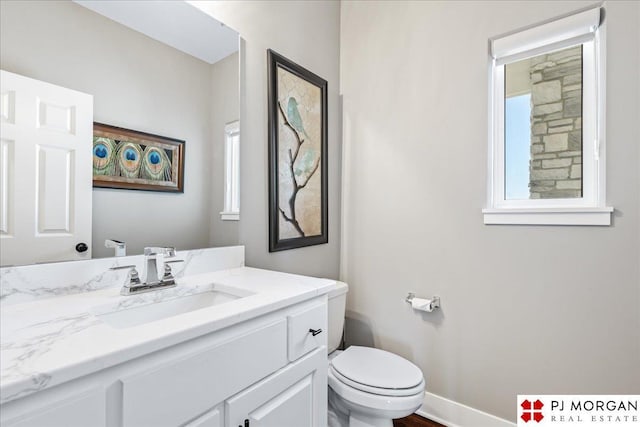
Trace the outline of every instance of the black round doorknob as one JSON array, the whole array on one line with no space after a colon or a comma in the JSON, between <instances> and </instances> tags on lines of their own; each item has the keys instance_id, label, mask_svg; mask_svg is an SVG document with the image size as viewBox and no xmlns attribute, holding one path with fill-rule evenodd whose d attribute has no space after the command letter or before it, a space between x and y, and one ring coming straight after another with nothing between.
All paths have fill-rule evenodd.
<instances>
[{"instance_id":1,"label":"black round doorknob","mask_svg":"<svg viewBox=\"0 0 640 427\"><path fill-rule=\"evenodd\" d=\"M76 251L80 253L86 252L88 249L88 247L86 243L80 242L82 243L78 243L75 247Z\"/></svg>"}]
</instances>

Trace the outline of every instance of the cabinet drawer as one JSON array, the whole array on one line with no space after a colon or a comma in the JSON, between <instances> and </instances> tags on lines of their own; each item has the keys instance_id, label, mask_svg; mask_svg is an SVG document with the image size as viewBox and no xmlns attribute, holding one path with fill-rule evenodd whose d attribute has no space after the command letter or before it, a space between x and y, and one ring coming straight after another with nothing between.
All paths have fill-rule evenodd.
<instances>
[{"instance_id":1,"label":"cabinet drawer","mask_svg":"<svg viewBox=\"0 0 640 427\"><path fill-rule=\"evenodd\" d=\"M123 388L123 427L152 426L156 427L182 425L198 414L202 414L227 397L249 386L284 366L287 362L286 353L286 323L283 319L214 347L161 366L160 368L144 372L122 380Z\"/></svg>"},{"instance_id":2,"label":"cabinet drawer","mask_svg":"<svg viewBox=\"0 0 640 427\"><path fill-rule=\"evenodd\" d=\"M311 351L323 345L326 345L327 339L327 306L324 302L313 307L297 313L287 316L288 328L288 357L289 361L294 361Z\"/></svg>"}]
</instances>

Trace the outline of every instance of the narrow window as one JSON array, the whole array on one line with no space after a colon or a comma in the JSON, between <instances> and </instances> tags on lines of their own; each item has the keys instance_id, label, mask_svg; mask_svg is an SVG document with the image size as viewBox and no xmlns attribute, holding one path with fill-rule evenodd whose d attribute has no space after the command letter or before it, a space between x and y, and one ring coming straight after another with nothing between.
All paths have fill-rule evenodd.
<instances>
[{"instance_id":1,"label":"narrow window","mask_svg":"<svg viewBox=\"0 0 640 427\"><path fill-rule=\"evenodd\" d=\"M239 185L240 169L239 147L240 141L240 133L239 122L237 121L225 125L225 170L224 193L224 209L221 215L221 220L239 220L239 216L240 208L239 204L240 200L240 189Z\"/></svg>"}]
</instances>

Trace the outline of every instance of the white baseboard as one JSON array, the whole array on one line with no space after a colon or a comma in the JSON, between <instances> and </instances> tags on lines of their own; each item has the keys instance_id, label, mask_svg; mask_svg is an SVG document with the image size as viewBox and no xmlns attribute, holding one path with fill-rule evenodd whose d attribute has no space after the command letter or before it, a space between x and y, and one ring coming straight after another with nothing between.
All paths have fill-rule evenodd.
<instances>
[{"instance_id":1,"label":"white baseboard","mask_svg":"<svg viewBox=\"0 0 640 427\"><path fill-rule=\"evenodd\" d=\"M510 422L506 420L478 410L434 394L425 391L425 399L422 407L415 413L449 427L515 427L515 423Z\"/></svg>"}]
</instances>

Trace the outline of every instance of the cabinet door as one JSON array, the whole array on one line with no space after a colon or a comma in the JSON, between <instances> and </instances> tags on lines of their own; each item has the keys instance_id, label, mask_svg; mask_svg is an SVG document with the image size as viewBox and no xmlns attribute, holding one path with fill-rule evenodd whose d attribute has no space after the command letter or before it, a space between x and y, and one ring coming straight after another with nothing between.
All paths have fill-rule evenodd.
<instances>
[{"instance_id":1,"label":"cabinet door","mask_svg":"<svg viewBox=\"0 0 640 427\"><path fill-rule=\"evenodd\" d=\"M218 403L256 383L286 365L286 323L283 318L226 342L211 347L181 359L171 360L167 363L122 379L122 427L173 427L180 425L211 408ZM255 358L255 348L261 349L259 359Z\"/></svg>"},{"instance_id":2,"label":"cabinet door","mask_svg":"<svg viewBox=\"0 0 640 427\"><path fill-rule=\"evenodd\" d=\"M322 427L326 426L327 406L327 362L326 347L321 347L298 361L289 365L257 384L226 401L226 427Z\"/></svg>"},{"instance_id":3,"label":"cabinet door","mask_svg":"<svg viewBox=\"0 0 640 427\"><path fill-rule=\"evenodd\" d=\"M27 415L5 421L0 424L4 427L86 427L105 427L106 410L104 390L100 389L93 389L77 395L53 402L46 407L42 408L32 408Z\"/></svg>"},{"instance_id":4,"label":"cabinet door","mask_svg":"<svg viewBox=\"0 0 640 427\"><path fill-rule=\"evenodd\" d=\"M184 425L184 427L222 427L222 407L218 406L212 410L192 421Z\"/></svg>"}]
</instances>

